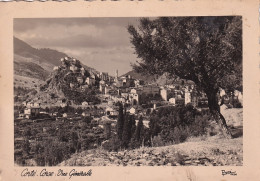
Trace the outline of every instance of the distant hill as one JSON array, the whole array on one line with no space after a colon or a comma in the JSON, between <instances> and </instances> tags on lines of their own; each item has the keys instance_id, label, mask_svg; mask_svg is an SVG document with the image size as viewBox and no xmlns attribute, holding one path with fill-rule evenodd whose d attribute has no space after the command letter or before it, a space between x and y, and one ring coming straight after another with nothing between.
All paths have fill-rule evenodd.
<instances>
[{"instance_id":1,"label":"distant hill","mask_svg":"<svg viewBox=\"0 0 260 181\"><path fill-rule=\"evenodd\" d=\"M47 78L49 74L48 71L47 71L39 65L35 63L31 62L16 62L15 60L14 65L14 72L17 76L18 75L26 77L39 79L43 79L43 80Z\"/></svg>"},{"instance_id":2,"label":"distant hill","mask_svg":"<svg viewBox=\"0 0 260 181\"><path fill-rule=\"evenodd\" d=\"M51 64L56 66L60 64L60 58L67 56L66 54L53 49L45 48L38 49L34 48L25 42L15 37L14 38L14 54L16 54L26 58L32 58L36 59L39 63L46 63Z\"/></svg>"},{"instance_id":3,"label":"distant hill","mask_svg":"<svg viewBox=\"0 0 260 181\"><path fill-rule=\"evenodd\" d=\"M156 76L147 75L143 75L139 73L138 73L134 70L128 72L127 73L120 76L121 77L123 77L129 75L133 78L136 79L142 80L147 83L150 83L155 81L156 80Z\"/></svg>"},{"instance_id":4,"label":"distant hill","mask_svg":"<svg viewBox=\"0 0 260 181\"><path fill-rule=\"evenodd\" d=\"M99 101L95 94L96 91L94 87L89 87L84 84L86 78L90 76L90 73L96 75L100 73L94 69L83 64L78 60L76 60L76 64L73 63L72 58L69 58L65 67L62 65L61 58L70 57L64 53L54 50L48 48L38 49L33 47L27 43L15 37L14 38L14 88L18 90L32 90L26 95L18 93L16 97L20 96L19 100L20 102L25 100L28 101L40 102L46 105L52 104L53 105L58 104L58 100L65 99L74 103L79 104L84 101L93 102L97 102ZM77 68L77 71L73 73L69 70L72 65ZM82 66L85 70L85 73L82 75L80 71ZM77 82L77 78L81 78L82 83ZM74 84L73 88L70 88L71 84Z\"/></svg>"},{"instance_id":5,"label":"distant hill","mask_svg":"<svg viewBox=\"0 0 260 181\"><path fill-rule=\"evenodd\" d=\"M133 78L136 79L142 80L147 83L155 83L161 86L168 84L186 84L195 84L191 81L189 81L183 80L177 77L168 77L164 74L160 76L153 75L155 76L149 75L143 75L140 73L138 73L134 70L128 72L127 73L122 75L121 77L129 75Z\"/></svg>"},{"instance_id":6,"label":"distant hill","mask_svg":"<svg viewBox=\"0 0 260 181\"><path fill-rule=\"evenodd\" d=\"M15 37L14 38L14 69L15 75L23 76L25 77L34 78L42 80L46 80L47 78L53 70L53 67L56 66L60 65L60 59L66 57L68 57L68 55L62 52L48 48L44 48L38 49L33 47L27 43ZM90 70L93 72L98 73L96 70L83 64L82 65L85 69Z\"/></svg>"},{"instance_id":7,"label":"distant hill","mask_svg":"<svg viewBox=\"0 0 260 181\"><path fill-rule=\"evenodd\" d=\"M14 38L14 71L15 75L18 75L26 77L39 79L41 80L45 80L53 69L53 67L59 65L60 61L60 58L67 56L66 54L58 51L46 48L41 49L37 49L33 47L27 43L15 37Z\"/></svg>"}]
</instances>

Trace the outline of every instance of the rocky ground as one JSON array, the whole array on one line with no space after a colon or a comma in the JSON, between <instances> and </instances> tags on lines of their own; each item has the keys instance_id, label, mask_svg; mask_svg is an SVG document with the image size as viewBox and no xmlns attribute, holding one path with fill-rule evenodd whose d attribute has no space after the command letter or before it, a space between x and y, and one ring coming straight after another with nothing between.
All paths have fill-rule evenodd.
<instances>
[{"instance_id":1,"label":"rocky ground","mask_svg":"<svg viewBox=\"0 0 260 181\"><path fill-rule=\"evenodd\" d=\"M207 140L203 140L204 138L197 138L187 142L181 144L162 147L144 148L137 149L128 151L127 150L118 152L108 152L102 149L90 150L80 153L73 155L72 158L61 163L60 166L164 166L181 166L179 165L187 166L191 165L198 166L215 166L230 165L239 166L243 164L242 138L238 138L229 140L216 136L209 138L205 138Z\"/></svg>"}]
</instances>

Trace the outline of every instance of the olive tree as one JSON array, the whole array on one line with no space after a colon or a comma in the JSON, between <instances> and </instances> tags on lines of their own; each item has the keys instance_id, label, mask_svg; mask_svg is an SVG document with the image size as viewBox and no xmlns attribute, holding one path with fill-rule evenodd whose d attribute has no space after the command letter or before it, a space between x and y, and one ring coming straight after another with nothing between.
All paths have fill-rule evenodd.
<instances>
[{"instance_id":1,"label":"olive tree","mask_svg":"<svg viewBox=\"0 0 260 181\"><path fill-rule=\"evenodd\" d=\"M207 95L209 108L214 120L220 125L226 137L232 137L231 133L228 128L225 119L220 111L220 107L218 103L218 93L221 88L225 89L226 87L235 89L242 86L242 17L238 16L224 16L222 17L164 17L151 20L147 18L141 18L139 26L135 28L132 24L128 26L128 31L131 36L131 42L134 46L138 61L132 66L137 72L148 73L152 75L161 75L166 73L170 76L193 81L197 87Z\"/></svg>"}]
</instances>

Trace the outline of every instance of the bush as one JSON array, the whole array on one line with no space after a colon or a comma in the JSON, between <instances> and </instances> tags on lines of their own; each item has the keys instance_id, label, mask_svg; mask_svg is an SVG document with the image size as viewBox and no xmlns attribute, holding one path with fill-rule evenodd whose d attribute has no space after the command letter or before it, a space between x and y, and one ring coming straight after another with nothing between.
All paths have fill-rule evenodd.
<instances>
[{"instance_id":1,"label":"bush","mask_svg":"<svg viewBox=\"0 0 260 181\"><path fill-rule=\"evenodd\" d=\"M186 140L190 135L190 133L188 132L190 132L188 127L183 128L181 127L175 127L173 133L173 140L175 144L181 143L185 141L186 141Z\"/></svg>"},{"instance_id":2,"label":"bush","mask_svg":"<svg viewBox=\"0 0 260 181\"><path fill-rule=\"evenodd\" d=\"M180 165L184 165L185 157L181 154L178 152L176 152L174 156L177 163L182 164Z\"/></svg>"},{"instance_id":3,"label":"bush","mask_svg":"<svg viewBox=\"0 0 260 181\"><path fill-rule=\"evenodd\" d=\"M114 136L107 141L102 144L102 146L105 150L112 151L118 151L120 148L120 140L116 137L118 136Z\"/></svg>"},{"instance_id":4,"label":"bush","mask_svg":"<svg viewBox=\"0 0 260 181\"><path fill-rule=\"evenodd\" d=\"M210 114L208 110L205 110L200 112L196 110L193 106L189 105L183 107L173 107L161 108L156 112L153 113L150 119L149 127L151 136L155 139L153 141L155 146L163 145L173 143L177 144L186 141L186 139L192 136L199 136L207 134L207 129L209 125Z\"/></svg>"},{"instance_id":5,"label":"bush","mask_svg":"<svg viewBox=\"0 0 260 181\"><path fill-rule=\"evenodd\" d=\"M207 133L207 129L209 126L209 120L210 116L206 114L207 115L204 115L196 116L194 123L191 126L190 124L191 135L194 136L201 136L206 134Z\"/></svg>"},{"instance_id":6,"label":"bush","mask_svg":"<svg viewBox=\"0 0 260 181\"><path fill-rule=\"evenodd\" d=\"M155 136L152 141L153 142L153 146L156 147L164 146L165 144L163 140L160 135L156 136Z\"/></svg>"},{"instance_id":7,"label":"bush","mask_svg":"<svg viewBox=\"0 0 260 181\"><path fill-rule=\"evenodd\" d=\"M236 108L242 108L242 104L238 101L240 100L233 100L233 107Z\"/></svg>"}]
</instances>

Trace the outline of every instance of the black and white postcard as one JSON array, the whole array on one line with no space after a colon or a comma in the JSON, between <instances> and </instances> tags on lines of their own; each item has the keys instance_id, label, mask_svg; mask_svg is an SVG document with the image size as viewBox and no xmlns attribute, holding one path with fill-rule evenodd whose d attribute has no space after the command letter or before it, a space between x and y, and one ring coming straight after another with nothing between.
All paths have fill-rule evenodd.
<instances>
[{"instance_id":1,"label":"black and white postcard","mask_svg":"<svg viewBox=\"0 0 260 181\"><path fill-rule=\"evenodd\" d=\"M0 13L6 23L1 23L1 92L1 177L5 180L171 180L254 180L259 178L257 147L259 148L259 84L257 26L257 3L241 1L214 1L210 2L198 1L173 1L130 2L34 2L30 4L21 2L0 5L5 13Z\"/></svg>"}]
</instances>

